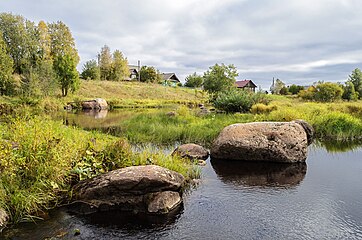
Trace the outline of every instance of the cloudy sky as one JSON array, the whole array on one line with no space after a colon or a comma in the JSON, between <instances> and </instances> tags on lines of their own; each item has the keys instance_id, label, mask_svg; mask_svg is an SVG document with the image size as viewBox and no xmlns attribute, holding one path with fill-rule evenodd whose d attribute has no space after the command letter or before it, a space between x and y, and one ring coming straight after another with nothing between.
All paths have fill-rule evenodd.
<instances>
[{"instance_id":1,"label":"cloudy sky","mask_svg":"<svg viewBox=\"0 0 362 240\"><path fill-rule=\"evenodd\" d=\"M152 65L164 72L174 72L182 79L193 72L202 73L216 63L234 64L239 72L239 79L252 79L256 84L268 89L273 77L282 79L286 84L310 84L318 80L333 81L345 81L352 70L357 67L362 68L362 1L358 0L132 0L56 0L0 0L0 12L9 12L22 15L28 19L37 22L41 20L48 22L60 20L69 26L74 36L81 59L80 70L85 61L95 58L101 47L106 43L112 50L119 49L124 53L131 64L136 64L139 59L143 65Z\"/></svg>"}]
</instances>

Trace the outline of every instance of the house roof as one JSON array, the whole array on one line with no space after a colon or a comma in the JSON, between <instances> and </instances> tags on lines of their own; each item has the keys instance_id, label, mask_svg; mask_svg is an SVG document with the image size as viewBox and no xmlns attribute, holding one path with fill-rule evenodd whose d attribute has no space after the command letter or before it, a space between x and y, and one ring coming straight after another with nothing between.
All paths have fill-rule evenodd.
<instances>
[{"instance_id":1,"label":"house roof","mask_svg":"<svg viewBox=\"0 0 362 240\"><path fill-rule=\"evenodd\" d=\"M180 82L180 81L176 75L175 73L163 73L161 74L164 81L165 80L169 80L173 81Z\"/></svg>"},{"instance_id":2,"label":"house roof","mask_svg":"<svg viewBox=\"0 0 362 240\"><path fill-rule=\"evenodd\" d=\"M238 88L243 88L249 84L249 83L254 87L258 87L251 81L253 80L242 80L240 81L236 81L235 83Z\"/></svg>"}]
</instances>

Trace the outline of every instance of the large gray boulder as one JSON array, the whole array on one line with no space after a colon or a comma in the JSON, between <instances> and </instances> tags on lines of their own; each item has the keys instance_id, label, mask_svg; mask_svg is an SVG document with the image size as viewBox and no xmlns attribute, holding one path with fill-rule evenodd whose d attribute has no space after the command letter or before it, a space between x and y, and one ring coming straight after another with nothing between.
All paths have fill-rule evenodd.
<instances>
[{"instance_id":1,"label":"large gray boulder","mask_svg":"<svg viewBox=\"0 0 362 240\"><path fill-rule=\"evenodd\" d=\"M108 105L106 101L107 100L105 100L101 98L97 98L93 100L84 101L81 103L83 111L84 110L103 110L108 109Z\"/></svg>"},{"instance_id":2,"label":"large gray boulder","mask_svg":"<svg viewBox=\"0 0 362 240\"><path fill-rule=\"evenodd\" d=\"M79 211L83 213L89 213L97 211L105 211L113 209L118 209L126 211L158 213L162 214L167 213L178 206L181 202L180 191L185 179L181 174L156 165L148 165L144 166L136 166L119 169L107 173L85 181L81 182L74 187L75 197L76 202L87 205L87 207L82 206L83 210Z\"/></svg>"},{"instance_id":3,"label":"large gray boulder","mask_svg":"<svg viewBox=\"0 0 362 240\"><path fill-rule=\"evenodd\" d=\"M185 144L181 145L175 149L172 155L176 155L180 156L184 158L188 158L192 160L198 159L205 160L209 157L209 151L203 147L199 145L190 143L191 144Z\"/></svg>"},{"instance_id":4,"label":"large gray boulder","mask_svg":"<svg viewBox=\"0 0 362 240\"><path fill-rule=\"evenodd\" d=\"M264 161L290 163L300 162L304 162L307 156L308 136L304 128L300 123L294 122L253 122L255 123L237 124L231 125L223 129L213 144L211 150L211 157L217 159L241 160L250 161Z\"/></svg>"}]
</instances>

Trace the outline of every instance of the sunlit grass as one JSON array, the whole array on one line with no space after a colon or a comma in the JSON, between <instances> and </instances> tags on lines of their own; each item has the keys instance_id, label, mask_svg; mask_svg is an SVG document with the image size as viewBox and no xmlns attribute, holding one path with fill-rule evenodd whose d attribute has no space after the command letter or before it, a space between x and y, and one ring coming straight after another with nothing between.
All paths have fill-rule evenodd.
<instances>
[{"instance_id":1,"label":"sunlit grass","mask_svg":"<svg viewBox=\"0 0 362 240\"><path fill-rule=\"evenodd\" d=\"M156 164L180 172L188 179L198 177L197 170L192 163L179 158L174 158L160 151L156 153L147 150L134 153L125 138L118 138L92 131L86 131L70 126L66 126L60 121L54 121L44 117L33 117L29 115L21 117L8 119L0 125L0 206L9 214L11 222L29 221L37 218L45 210L52 208L69 199L70 190L72 185L80 180L86 179L108 171L123 167L148 164Z\"/></svg>"}]
</instances>

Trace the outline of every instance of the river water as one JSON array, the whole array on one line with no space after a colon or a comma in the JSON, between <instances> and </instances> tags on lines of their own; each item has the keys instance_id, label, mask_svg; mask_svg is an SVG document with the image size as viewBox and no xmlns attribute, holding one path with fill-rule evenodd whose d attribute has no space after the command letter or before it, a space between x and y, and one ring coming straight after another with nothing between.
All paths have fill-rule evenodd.
<instances>
[{"instance_id":1,"label":"river water","mask_svg":"<svg viewBox=\"0 0 362 240\"><path fill-rule=\"evenodd\" d=\"M362 239L362 148L358 147L344 152L330 152L318 144L314 144L309 147L306 164L287 165L277 164L230 162L208 160L206 166L202 167L202 179L198 186L184 194L184 202L182 206L171 214L163 217L139 215L135 216L119 212L105 213L81 217L68 213L67 208L58 209L51 212L48 220L42 221L37 223L21 224L15 228L7 230L0 237L7 239Z\"/></svg>"},{"instance_id":2,"label":"river water","mask_svg":"<svg viewBox=\"0 0 362 240\"><path fill-rule=\"evenodd\" d=\"M202 179L198 187L185 194L183 206L167 217L144 216L131 216L117 212L80 217L67 213L67 209L61 209L51 212L50 219L36 224L23 224L14 229L6 231L4 235L9 239L43 239L53 237L53 239L362 239L362 147L343 153L328 152L322 147L311 145L309 149L307 164L287 165L271 164L265 165L234 162L217 162L208 160L207 165L202 168Z\"/></svg>"}]
</instances>

